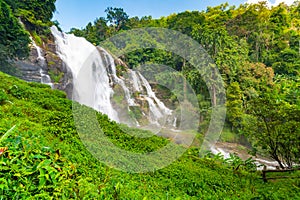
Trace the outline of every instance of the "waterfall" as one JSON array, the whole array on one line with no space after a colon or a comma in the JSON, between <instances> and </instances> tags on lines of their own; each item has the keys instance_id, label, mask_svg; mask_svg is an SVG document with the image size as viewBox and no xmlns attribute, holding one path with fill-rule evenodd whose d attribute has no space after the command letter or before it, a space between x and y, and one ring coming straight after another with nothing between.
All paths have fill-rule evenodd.
<instances>
[{"instance_id":1,"label":"waterfall","mask_svg":"<svg viewBox=\"0 0 300 200\"><path fill-rule=\"evenodd\" d=\"M142 81L142 85L146 88L147 96L146 100L153 99L155 103L154 106L155 106L155 110L159 110L160 113L165 116L166 115L172 115L172 110L168 109L161 100L158 99L155 94L152 90L152 89L149 83L144 77L143 75L138 72L137 72L139 76ZM154 114L158 116L156 117L159 117L159 113L158 112ZM149 103L150 105L150 102ZM151 103L152 105L152 102Z\"/></svg>"},{"instance_id":2,"label":"waterfall","mask_svg":"<svg viewBox=\"0 0 300 200\"><path fill-rule=\"evenodd\" d=\"M113 57L104 49L100 47L99 49L103 52L103 54L105 61L107 67L108 65L110 73L109 75L112 77L113 83L118 84L121 86L124 92L126 100L129 106L136 106L135 100L131 98L131 94L128 87L126 86L124 81L120 78L117 75L116 68Z\"/></svg>"},{"instance_id":3,"label":"waterfall","mask_svg":"<svg viewBox=\"0 0 300 200\"><path fill-rule=\"evenodd\" d=\"M139 72L129 69L128 68L128 73L131 77L133 82L133 90L143 93L140 95L145 98L148 103L150 112L149 111L148 119L151 124L154 125L160 126L164 124L169 116L172 115L172 111L165 106L163 102L158 99L152 89L149 83L143 75ZM118 84L122 87L124 94L126 100L129 106L137 106L134 99L131 97L133 92L129 88L122 79L117 76L116 68L113 57L104 49L100 48L102 52L105 62L105 66L108 66L109 76L111 76L112 81L114 84ZM137 126L141 126L140 125L137 120L136 122ZM144 92L143 85L146 90ZM128 106L128 110L130 110L129 108Z\"/></svg>"},{"instance_id":4,"label":"waterfall","mask_svg":"<svg viewBox=\"0 0 300 200\"><path fill-rule=\"evenodd\" d=\"M111 102L111 98L113 94L113 90L110 86L109 78L102 58L99 52L96 47L83 38L77 37L72 34L67 34L59 32L55 26L51 27L51 31L55 39L57 47L57 52L60 57L69 68L72 72L73 76L73 83L74 91L76 91L76 94L73 93L73 100L77 101L85 105L93 108L103 113L108 115L112 120L119 121L118 114L114 109ZM84 67L84 70L80 71L83 67ZM83 74L84 78L81 78Z\"/></svg>"},{"instance_id":5,"label":"waterfall","mask_svg":"<svg viewBox=\"0 0 300 200\"><path fill-rule=\"evenodd\" d=\"M53 84L49 75L45 73L47 72L41 68L40 71L41 79L41 83L49 85L52 89L54 88L54 84Z\"/></svg>"},{"instance_id":6,"label":"waterfall","mask_svg":"<svg viewBox=\"0 0 300 200\"><path fill-rule=\"evenodd\" d=\"M117 71L113 56L104 49L100 47L96 47L83 38L77 37L71 34L67 34L59 32L56 27L52 27L51 30L57 46L57 53L66 65L71 69L73 76L73 88L74 86L73 100L93 108L109 116L109 118L118 122L124 123L138 127L145 127L145 124L141 125L137 118L131 119L133 111L133 107L138 107L143 118L146 118L150 124L159 127L163 126L170 121L170 125L171 127L173 122L168 119L172 114L172 110L168 109L161 100L158 99L152 89L149 83L146 79L140 72L129 69L121 73L127 74L129 78L121 77L117 76ZM117 93L115 88L117 84L122 91L121 97L124 97L124 102L122 101L119 106L113 98ZM147 102L149 108L147 115L139 103L142 101ZM135 92L139 92L138 98L134 93Z\"/></svg>"},{"instance_id":7,"label":"waterfall","mask_svg":"<svg viewBox=\"0 0 300 200\"><path fill-rule=\"evenodd\" d=\"M42 51L40 47L36 45L36 44L32 38L31 38L33 46L34 46L36 50L38 55L37 60L40 66L45 66L45 59L42 55Z\"/></svg>"},{"instance_id":8,"label":"waterfall","mask_svg":"<svg viewBox=\"0 0 300 200\"><path fill-rule=\"evenodd\" d=\"M44 68L46 67L46 60L43 56L42 53L42 49L37 45L36 44L32 38L30 38L32 42L32 44L36 50L38 55L37 59L38 65L39 63L40 68L39 72L41 77L41 83L49 85L52 89L54 86L51 80L50 76L49 76Z\"/></svg>"},{"instance_id":9,"label":"waterfall","mask_svg":"<svg viewBox=\"0 0 300 200\"><path fill-rule=\"evenodd\" d=\"M134 90L138 92L142 91L142 87L140 79L138 76L136 71L131 70L131 78L133 82L133 86Z\"/></svg>"}]
</instances>

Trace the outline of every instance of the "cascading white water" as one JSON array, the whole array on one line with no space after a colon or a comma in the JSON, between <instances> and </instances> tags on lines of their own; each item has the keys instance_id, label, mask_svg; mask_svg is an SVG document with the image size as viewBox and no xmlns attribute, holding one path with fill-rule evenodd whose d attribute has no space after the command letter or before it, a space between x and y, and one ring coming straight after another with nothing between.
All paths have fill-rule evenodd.
<instances>
[{"instance_id":1,"label":"cascading white water","mask_svg":"<svg viewBox=\"0 0 300 200\"><path fill-rule=\"evenodd\" d=\"M52 89L54 88L54 84L53 84L49 75L47 73L46 75L45 69L44 71L41 67L40 71L41 79L41 83L49 85Z\"/></svg>"},{"instance_id":2,"label":"cascading white water","mask_svg":"<svg viewBox=\"0 0 300 200\"><path fill-rule=\"evenodd\" d=\"M71 70L73 75L73 86L76 93L73 97L74 100L93 108L109 116L113 120L133 125L128 122L128 116L121 119L115 109L117 106L116 104L114 109L111 99L115 93L112 88L115 84L121 86L127 103L127 109L130 113L130 107L140 106L135 101L132 94L136 91L141 92L140 96L148 102L149 108L148 120L150 123L159 127L165 125L168 117L172 115L172 110L168 109L156 96L147 80L143 77L141 73L128 69L127 72L131 76L133 87L128 87L123 79L117 76L117 72L114 59L104 48L96 47L83 38L80 38L70 34L61 33L56 27L52 27L51 30L56 42L58 55ZM139 122L135 119L134 119L136 126L140 126ZM147 115L142 111L143 116ZM169 124L172 126L173 121Z\"/></svg>"},{"instance_id":3,"label":"cascading white water","mask_svg":"<svg viewBox=\"0 0 300 200\"><path fill-rule=\"evenodd\" d=\"M72 34L66 34L59 32L55 26L51 27L51 31L55 39L57 47L57 52L60 57L64 62L71 70L73 75L73 86L77 95L73 94L73 100L77 101L83 104L93 108L103 113L108 115L112 120L119 121L118 114L114 109L111 103L111 98L113 94L113 90L110 86L109 79L106 69L100 54L96 47L83 38L77 37ZM79 78L79 74L84 76L86 80Z\"/></svg>"},{"instance_id":4,"label":"cascading white water","mask_svg":"<svg viewBox=\"0 0 300 200\"><path fill-rule=\"evenodd\" d=\"M45 65L45 59L42 55L42 52L40 47L36 45L36 44L32 38L31 39L32 43L36 50L38 55L37 59L40 65L43 66Z\"/></svg>"},{"instance_id":5,"label":"cascading white water","mask_svg":"<svg viewBox=\"0 0 300 200\"><path fill-rule=\"evenodd\" d=\"M138 76L136 71L131 70L130 73L131 71L131 78L133 82L133 86L134 90L138 92L142 91L143 88L142 87L141 82L139 76Z\"/></svg>"},{"instance_id":6,"label":"cascading white water","mask_svg":"<svg viewBox=\"0 0 300 200\"><path fill-rule=\"evenodd\" d=\"M164 103L157 98L150 85L148 81L138 72L137 73L142 82L142 85L146 88L147 96L145 97L149 104L150 112L150 121L155 124L158 124L158 121L163 119L166 123L167 118L172 115L172 110L168 109L164 104ZM139 80L138 78L137 80Z\"/></svg>"},{"instance_id":7,"label":"cascading white water","mask_svg":"<svg viewBox=\"0 0 300 200\"><path fill-rule=\"evenodd\" d=\"M99 49L103 52L104 59L105 57L106 66L108 66L110 70L110 74L112 77L113 81L115 84L119 84L122 88L124 92L126 100L129 106L136 106L135 100L131 98L131 96L130 92L128 88L125 84L125 83L122 79L118 77L116 72L116 68L113 57L104 49L102 48Z\"/></svg>"},{"instance_id":8,"label":"cascading white water","mask_svg":"<svg viewBox=\"0 0 300 200\"><path fill-rule=\"evenodd\" d=\"M151 87L149 83L140 73L133 70L128 69L128 72L131 76L133 83L133 87L135 91L143 92L143 85L146 90L144 97L147 101L149 105L149 110L150 110L148 119L149 119L150 124L158 126L164 125L161 123L165 123L167 118L172 115L172 111L165 106L162 101L157 98ZM104 58L104 65L108 67L109 74L112 78L113 84L119 84L122 88L124 92L126 100L129 106L137 106L134 99L131 97L132 93L126 85L122 79L117 76L116 68L113 57L104 49L100 47L100 51L101 51ZM136 122L137 126L140 126L137 120Z\"/></svg>"},{"instance_id":9,"label":"cascading white water","mask_svg":"<svg viewBox=\"0 0 300 200\"><path fill-rule=\"evenodd\" d=\"M50 77L43 68L46 66L46 59L42 56L42 52L41 48L37 45L36 44L32 38L30 38L32 42L32 44L36 50L38 55L37 59L39 66L41 66L40 70L39 70L41 77L41 83L49 85L52 89L54 86L52 82Z\"/></svg>"},{"instance_id":10,"label":"cascading white water","mask_svg":"<svg viewBox=\"0 0 300 200\"><path fill-rule=\"evenodd\" d=\"M165 123L168 116L172 115L172 111L165 106L162 101L161 101L157 98L150 85L148 81L140 73L133 70L128 69L128 72L131 76L133 80L133 86L136 91L142 92L143 90L143 85L146 90L145 93L145 98L147 101L149 105L149 122L154 125L160 126L164 124L161 123ZM113 57L105 50L105 49L101 48L100 49L103 53L104 58L107 66L109 67L110 75L111 76L114 83L115 84L119 84L122 88L123 89L128 106L137 106L134 99L131 96L132 93L121 78L118 77L116 72L116 68ZM137 126L139 126L139 124L137 121Z\"/></svg>"}]
</instances>

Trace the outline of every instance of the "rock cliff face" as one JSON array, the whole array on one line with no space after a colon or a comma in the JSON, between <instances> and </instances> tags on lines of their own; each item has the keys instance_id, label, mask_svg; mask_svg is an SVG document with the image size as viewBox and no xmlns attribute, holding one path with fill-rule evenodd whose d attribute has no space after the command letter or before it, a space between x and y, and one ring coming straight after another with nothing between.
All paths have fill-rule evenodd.
<instances>
[{"instance_id":1,"label":"rock cliff face","mask_svg":"<svg viewBox=\"0 0 300 200\"><path fill-rule=\"evenodd\" d=\"M53 43L54 39L52 39L52 41L47 44L45 57L48 69L48 72L52 81L54 84L54 88L57 89L65 91L67 94L68 98L72 98L73 85L73 81L72 73L70 70L57 54L56 52L57 52L56 46L54 42Z\"/></svg>"},{"instance_id":2,"label":"rock cliff face","mask_svg":"<svg viewBox=\"0 0 300 200\"><path fill-rule=\"evenodd\" d=\"M31 82L39 82L49 84L52 88L62 90L67 93L68 98L72 98L72 89L73 91L72 82L72 74L70 70L66 65L60 58L56 53L57 52L55 43L53 38L49 38L51 39L47 43L44 43L42 47L38 46L33 42L30 47L30 54L28 58L24 60L15 61L16 68L18 73L16 75L20 78L26 81Z\"/></svg>"},{"instance_id":3,"label":"rock cliff face","mask_svg":"<svg viewBox=\"0 0 300 200\"><path fill-rule=\"evenodd\" d=\"M33 46L33 44L30 49L30 56L25 60L19 60L15 62L17 69L18 73L17 74L18 77L29 82L41 82L41 75L40 70L44 67L42 66L41 66L38 60L38 55L37 48L36 50Z\"/></svg>"}]
</instances>

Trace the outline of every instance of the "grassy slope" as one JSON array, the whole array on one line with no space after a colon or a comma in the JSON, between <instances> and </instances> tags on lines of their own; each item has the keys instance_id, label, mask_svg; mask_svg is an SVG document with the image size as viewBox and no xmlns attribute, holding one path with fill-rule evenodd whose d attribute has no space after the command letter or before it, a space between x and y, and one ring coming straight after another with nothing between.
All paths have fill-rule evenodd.
<instances>
[{"instance_id":1,"label":"grassy slope","mask_svg":"<svg viewBox=\"0 0 300 200\"><path fill-rule=\"evenodd\" d=\"M4 74L0 72L0 137L15 125L17 126L6 138L2 139L0 146L9 148L0 157L0 195L1 199L47 199L126 199L297 199L300 192L300 180L281 180L276 182L264 183L259 178L259 174L240 171L234 173L230 167L222 165L218 162L210 158L202 159L197 158L198 150L194 148L190 149L178 160L166 168L154 172L143 174L131 174L118 171L107 167L96 160L84 147L75 129L72 112L72 102L66 99L62 92L52 90L46 86L34 83L27 83ZM168 143L167 140L157 137L142 140L123 134L119 127L114 123L109 122L106 116L98 115L99 122L104 128L104 132L110 137L113 142L127 150L138 152L152 151L161 147Z\"/></svg>"}]
</instances>

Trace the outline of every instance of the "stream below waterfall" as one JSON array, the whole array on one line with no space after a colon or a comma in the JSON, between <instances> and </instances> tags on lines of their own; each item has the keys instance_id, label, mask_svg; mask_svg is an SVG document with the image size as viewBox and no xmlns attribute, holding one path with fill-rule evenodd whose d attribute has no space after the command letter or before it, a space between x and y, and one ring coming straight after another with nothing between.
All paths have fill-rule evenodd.
<instances>
[{"instance_id":1,"label":"stream below waterfall","mask_svg":"<svg viewBox=\"0 0 300 200\"><path fill-rule=\"evenodd\" d=\"M258 167L257 168L258 170L262 170L264 164L269 170L276 169L276 168L278 165L278 163L270 158L265 157L261 155L253 156L249 154L249 149L246 147L236 143L233 143L219 142L214 145L216 146L211 147L211 152L214 154L222 153L220 154L223 155L225 159L230 157L230 154L235 154L241 158L241 159L246 160L251 157L255 162Z\"/></svg>"}]
</instances>

